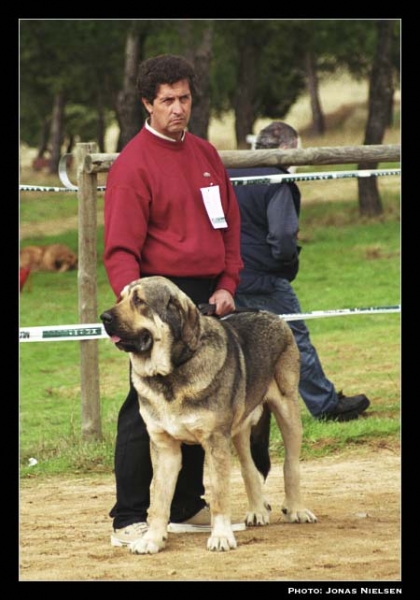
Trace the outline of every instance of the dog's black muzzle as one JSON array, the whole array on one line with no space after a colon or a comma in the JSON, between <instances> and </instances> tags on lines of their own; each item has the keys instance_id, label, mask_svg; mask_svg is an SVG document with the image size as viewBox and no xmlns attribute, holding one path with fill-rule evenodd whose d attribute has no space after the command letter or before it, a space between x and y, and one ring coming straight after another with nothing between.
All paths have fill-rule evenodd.
<instances>
[{"instance_id":1,"label":"dog's black muzzle","mask_svg":"<svg viewBox=\"0 0 420 600\"><path fill-rule=\"evenodd\" d=\"M114 322L113 316L110 312L106 311L100 315L100 319L101 319L104 325L105 330L108 335L111 336L115 333L113 331L115 323Z\"/></svg>"},{"instance_id":2,"label":"dog's black muzzle","mask_svg":"<svg viewBox=\"0 0 420 600\"><path fill-rule=\"evenodd\" d=\"M122 333L118 328L117 324L111 312L106 311L99 316L103 323L106 333L110 336L111 340L116 346L119 349L126 352L139 353L144 353L150 351L153 346L153 337L150 331L145 328L136 334L128 337L126 332Z\"/></svg>"}]
</instances>

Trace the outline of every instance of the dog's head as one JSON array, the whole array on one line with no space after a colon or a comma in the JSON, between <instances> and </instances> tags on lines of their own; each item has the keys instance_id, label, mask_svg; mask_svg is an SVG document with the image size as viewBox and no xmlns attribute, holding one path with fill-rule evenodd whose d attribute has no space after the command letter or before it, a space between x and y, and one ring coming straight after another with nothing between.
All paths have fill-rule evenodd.
<instances>
[{"instance_id":1,"label":"dog's head","mask_svg":"<svg viewBox=\"0 0 420 600\"><path fill-rule=\"evenodd\" d=\"M44 265L48 270L56 271L60 273L77 269L78 265L78 256L69 248L63 244L52 244L45 248L43 259Z\"/></svg>"},{"instance_id":2,"label":"dog's head","mask_svg":"<svg viewBox=\"0 0 420 600\"><path fill-rule=\"evenodd\" d=\"M78 260L76 255L72 251L57 257L54 261L54 269L58 272L63 272L67 271L76 270L78 266Z\"/></svg>"},{"instance_id":3,"label":"dog's head","mask_svg":"<svg viewBox=\"0 0 420 600\"><path fill-rule=\"evenodd\" d=\"M134 370L140 377L148 377L158 375L166 376L178 366L190 359L196 350L200 333L200 313L191 299L169 280L163 277L149 277L132 282L123 289L120 301L111 308L100 315L107 333L118 348L129 353Z\"/></svg>"}]
</instances>

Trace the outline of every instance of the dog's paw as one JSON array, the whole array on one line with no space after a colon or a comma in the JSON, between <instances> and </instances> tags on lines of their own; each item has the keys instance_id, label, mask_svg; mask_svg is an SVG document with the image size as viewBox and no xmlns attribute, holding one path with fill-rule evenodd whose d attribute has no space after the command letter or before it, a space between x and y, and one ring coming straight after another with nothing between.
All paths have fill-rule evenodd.
<instances>
[{"instance_id":1,"label":"dog's paw","mask_svg":"<svg viewBox=\"0 0 420 600\"><path fill-rule=\"evenodd\" d=\"M250 506L250 510L246 513L245 518L245 522L247 526L262 526L270 524L270 516L271 508L270 504L265 500L262 507L257 507L259 508L251 507Z\"/></svg>"},{"instance_id":2,"label":"dog's paw","mask_svg":"<svg viewBox=\"0 0 420 600\"><path fill-rule=\"evenodd\" d=\"M147 532L143 537L133 542L129 547L131 553L136 554L153 554L157 553L165 548L166 542L167 537L162 537L161 539L157 539L153 537L147 537Z\"/></svg>"},{"instance_id":3,"label":"dog's paw","mask_svg":"<svg viewBox=\"0 0 420 600\"><path fill-rule=\"evenodd\" d=\"M222 513L217 515L212 515L212 519L213 525L211 534L207 541L207 549L211 551L228 551L237 547L237 543L231 527L230 518Z\"/></svg>"},{"instance_id":4,"label":"dog's paw","mask_svg":"<svg viewBox=\"0 0 420 600\"><path fill-rule=\"evenodd\" d=\"M207 549L210 551L227 551L237 548L237 543L233 533L222 535L212 535L208 538L207 543Z\"/></svg>"},{"instance_id":5,"label":"dog's paw","mask_svg":"<svg viewBox=\"0 0 420 600\"><path fill-rule=\"evenodd\" d=\"M309 510L305 508L294 510L290 510L283 506L282 512L286 521L290 523L313 523L317 522L316 516Z\"/></svg>"},{"instance_id":6,"label":"dog's paw","mask_svg":"<svg viewBox=\"0 0 420 600\"><path fill-rule=\"evenodd\" d=\"M255 511L248 511L245 516L245 522L247 526L264 526L270 524L270 513L267 511L253 512Z\"/></svg>"}]
</instances>

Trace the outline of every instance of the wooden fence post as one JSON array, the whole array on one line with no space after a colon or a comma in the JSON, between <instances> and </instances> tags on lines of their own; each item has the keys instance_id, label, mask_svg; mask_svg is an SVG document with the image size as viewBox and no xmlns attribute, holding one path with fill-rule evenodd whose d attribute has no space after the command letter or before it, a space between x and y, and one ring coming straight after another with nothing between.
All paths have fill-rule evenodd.
<instances>
[{"instance_id":1,"label":"wooden fence post","mask_svg":"<svg viewBox=\"0 0 420 600\"><path fill-rule=\"evenodd\" d=\"M97 300L97 174L87 174L83 168L85 156L92 152L97 152L97 145L93 143L80 143L76 145L78 192L78 272L79 323L96 323L98 319ZM100 408L99 369L98 352L98 340L81 340L80 346L81 396L81 418L82 440L87 441L101 440L102 436Z\"/></svg>"}]
</instances>

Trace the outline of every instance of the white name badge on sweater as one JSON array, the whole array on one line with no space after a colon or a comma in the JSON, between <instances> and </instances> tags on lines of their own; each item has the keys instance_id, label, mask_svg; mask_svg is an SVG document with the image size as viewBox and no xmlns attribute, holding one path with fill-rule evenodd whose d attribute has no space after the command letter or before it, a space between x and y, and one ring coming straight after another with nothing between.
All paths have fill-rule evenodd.
<instances>
[{"instance_id":1,"label":"white name badge on sweater","mask_svg":"<svg viewBox=\"0 0 420 600\"><path fill-rule=\"evenodd\" d=\"M200 189L205 207L213 228L217 229L220 228L226 228L227 224L221 202L219 187L218 185L214 186L206 187Z\"/></svg>"}]
</instances>

